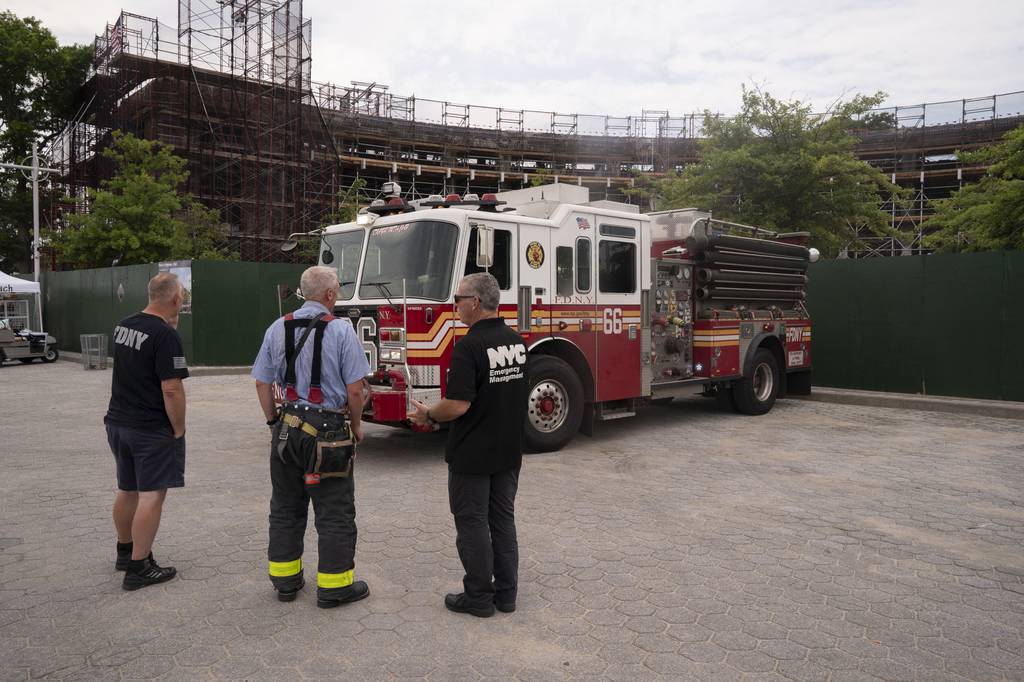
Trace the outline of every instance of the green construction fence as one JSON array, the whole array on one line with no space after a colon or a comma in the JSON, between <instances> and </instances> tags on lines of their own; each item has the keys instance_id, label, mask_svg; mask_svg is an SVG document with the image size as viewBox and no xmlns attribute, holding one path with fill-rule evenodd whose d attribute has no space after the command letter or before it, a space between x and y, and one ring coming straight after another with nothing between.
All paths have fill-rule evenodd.
<instances>
[{"instance_id":1,"label":"green construction fence","mask_svg":"<svg viewBox=\"0 0 1024 682\"><path fill-rule=\"evenodd\" d=\"M302 303L293 295L279 301L278 284L296 290L302 271L308 266L287 264L202 261L191 261L191 312L181 314L178 328L190 366L241 366L253 363L267 326L281 313L295 310ZM149 279L160 270L157 264L43 273L43 311L46 330L57 338L59 349L79 352L81 334L107 334L110 352L111 333L118 321L144 308L147 302L146 288Z\"/></svg>"},{"instance_id":2,"label":"green construction fence","mask_svg":"<svg viewBox=\"0 0 1024 682\"><path fill-rule=\"evenodd\" d=\"M825 261L813 264L809 271L808 306L813 322L813 383L820 386L991 399L1024 401L1024 362L1020 345L1024 335L1024 252L973 253Z\"/></svg>"}]
</instances>

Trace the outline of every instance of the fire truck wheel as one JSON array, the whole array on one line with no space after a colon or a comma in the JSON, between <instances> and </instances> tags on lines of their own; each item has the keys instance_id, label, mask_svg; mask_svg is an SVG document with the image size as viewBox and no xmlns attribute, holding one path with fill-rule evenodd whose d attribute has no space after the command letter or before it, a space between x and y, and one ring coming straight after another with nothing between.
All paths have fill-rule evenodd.
<instances>
[{"instance_id":1,"label":"fire truck wheel","mask_svg":"<svg viewBox=\"0 0 1024 682\"><path fill-rule=\"evenodd\" d=\"M45 354L42 358L43 362L50 363L54 362L58 359L59 355L58 351L53 348L49 348Z\"/></svg>"},{"instance_id":2,"label":"fire truck wheel","mask_svg":"<svg viewBox=\"0 0 1024 682\"><path fill-rule=\"evenodd\" d=\"M780 388L780 376L777 362L772 352L764 348L756 350L751 375L733 382L732 393L736 409L741 413L751 415L759 415L767 413L773 406Z\"/></svg>"},{"instance_id":3,"label":"fire truck wheel","mask_svg":"<svg viewBox=\"0 0 1024 682\"><path fill-rule=\"evenodd\" d=\"M529 357L527 365L528 405L523 435L524 449L530 452L548 452L558 450L570 441L578 430L582 420L584 406L582 385L574 370L562 360L554 356L538 355Z\"/></svg>"}]
</instances>

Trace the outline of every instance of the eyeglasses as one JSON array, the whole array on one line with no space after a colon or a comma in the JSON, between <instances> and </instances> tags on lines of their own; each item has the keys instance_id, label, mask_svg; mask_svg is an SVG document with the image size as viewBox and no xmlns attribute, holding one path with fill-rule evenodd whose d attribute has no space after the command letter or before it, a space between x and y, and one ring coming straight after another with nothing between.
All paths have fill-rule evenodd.
<instances>
[{"instance_id":1,"label":"eyeglasses","mask_svg":"<svg viewBox=\"0 0 1024 682\"><path fill-rule=\"evenodd\" d=\"M459 303L463 300L478 298L474 295L455 295L454 298L455 303Z\"/></svg>"}]
</instances>

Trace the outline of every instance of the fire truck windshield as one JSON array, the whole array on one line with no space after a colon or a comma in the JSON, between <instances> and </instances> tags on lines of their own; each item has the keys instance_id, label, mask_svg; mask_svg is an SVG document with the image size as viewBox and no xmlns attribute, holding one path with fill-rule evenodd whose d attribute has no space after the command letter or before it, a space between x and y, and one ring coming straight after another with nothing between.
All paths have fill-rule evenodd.
<instances>
[{"instance_id":1,"label":"fire truck windshield","mask_svg":"<svg viewBox=\"0 0 1024 682\"><path fill-rule=\"evenodd\" d=\"M408 223L374 228L370 231L359 290L359 299L388 298L388 293L382 290L386 288L394 300L402 297L404 279L406 296L441 301L447 300L450 290L459 229L453 224L435 221L416 221Z\"/></svg>"},{"instance_id":2,"label":"fire truck windshield","mask_svg":"<svg viewBox=\"0 0 1024 682\"><path fill-rule=\"evenodd\" d=\"M323 241L321 255L321 264L335 267L338 271L341 285L338 295L338 300L349 300L353 298L355 291L355 285L365 233L362 228L350 231L325 235ZM333 255L333 259L328 263L324 262L324 254L329 252Z\"/></svg>"}]
</instances>

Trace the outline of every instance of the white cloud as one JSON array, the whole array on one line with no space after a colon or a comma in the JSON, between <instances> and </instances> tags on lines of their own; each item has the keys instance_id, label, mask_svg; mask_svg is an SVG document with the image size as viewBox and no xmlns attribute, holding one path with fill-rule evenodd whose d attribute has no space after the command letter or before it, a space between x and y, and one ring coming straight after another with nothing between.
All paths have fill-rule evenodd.
<instances>
[{"instance_id":1,"label":"white cloud","mask_svg":"<svg viewBox=\"0 0 1024 682\"><path fill-rule=\"evenodd\" d=\"M1024 90L1018 69L1024 58L1020 29L1024 24L1024 2L981 0L968 4L946 0L906 0L900 3L876 0L761 3L727 0L714 3L595 0L527 0L499 6L461 0L435 5L399 0L383 4L305 0L305 15L313 20L313 79L345 84L352 80L386 83L394 93L487 106L633 116L645 109L670 110L674 115L707 109L730 113L738 109L741 84L760 83L779 98L797 97L820 109L843 94L888 92L890 104L906 105ZM86 42L118 16L122 0L94 0L85 13L69 0L8 0L9 9L20 15L34 14L64 42ZM172 35L177 22L177 3L167 0L129 0L126 11L159 18Z\"/></svg>"}]
</instances>

